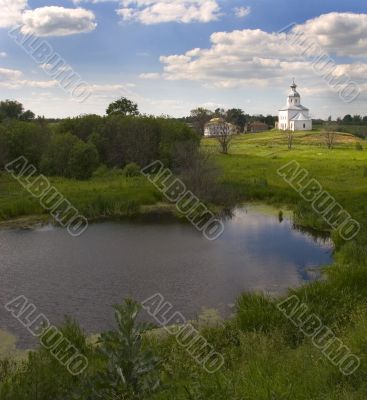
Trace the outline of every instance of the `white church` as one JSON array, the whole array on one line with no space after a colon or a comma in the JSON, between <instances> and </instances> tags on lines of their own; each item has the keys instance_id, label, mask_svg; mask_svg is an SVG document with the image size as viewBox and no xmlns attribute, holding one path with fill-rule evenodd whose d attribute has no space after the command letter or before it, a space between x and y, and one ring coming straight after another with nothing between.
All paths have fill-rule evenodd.
<instances>
[{"instance_id":1,"label":"white church","mask_svg":"<svg viewBox=\"0 0 367 400\"><path fill-rule=\"evenodd\" d=\"M312 130L312 119L309 114L309 109L305 107L301 104L301 97L297 90L297 86L293 79L293 83L291 86L291 90L288 95L287 105L279 111L279 116L278 129L285 130L297 131L308 130Z\"/></svg>"}]
</instances>

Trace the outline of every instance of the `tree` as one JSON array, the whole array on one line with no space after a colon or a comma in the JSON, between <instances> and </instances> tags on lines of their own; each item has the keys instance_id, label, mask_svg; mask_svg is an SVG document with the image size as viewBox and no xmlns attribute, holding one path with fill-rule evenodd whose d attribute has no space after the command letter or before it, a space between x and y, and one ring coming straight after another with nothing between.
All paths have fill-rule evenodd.
<instances>
[{"instance_id":1,"label":"tree","mask_svg":"<svg viewBox=\"0 0 367 400\"><path fill-rule=\"evenodd\" d=\"M97 150L95 146L91 143L86 143L80 140L74 144L71 150L68 165L68 175L73 178L78 179L86 179L90 178L95 170L98 166L99 162L99 158Z\"/></svg>"},{"instance_id":2,"label":"tree","mask_svg":"<svg viewBox=\"0 0 367 400\"><path fill-rule=\"evenodd\" d=\"M334 146L335 141L336 137L337 126L335 124L331 123L326 123L323 129L323 130L325 141L328 148L328 149L332 149Z\"/></svg>"},{"instance_id":3,"label":"tree","mask_svg":"<svg viewBox=\"0 0 367 400\"><path fill-rule=\"evenodd\" d=\"M351 115L350 114L346 114L348 115L345 115L343 119L343 123L352 123L353 121L353 119Z\"/></svg>"},{"instance_id":4,"label":"tree","mask_svg":"<svg viewBox=\"0 0 367 400\"><path fill-rule=\"evenodd\" d=\"M240 132L243 132L247 119L246 115L242 109L238 109L235 108L227 110L226 115L226 121L238 127L239 127Z\"/></svg>"},{"instance_id":5,"label":"tree","mask_svg":"<svg viewBox=\"0 0 367 400\"><path fill-rule=\"evenodd\" d=\"M211 118L212 118L213 114L211 111L204 108L196 108L198 109L191 110L191 118L193 122L195 129L202 135L204 135L204 131L206 123L208 123Z\"/></svg>"},{"instance_id":6,"label":"tree","mask_svg":"<svg viewBox=\"0 0 367 400\"><path fill-rule=\"evenodd\" d=\"M225 119L226 117L226 113L225 109L221 108L217 108L214 112L214 117L216 118L220 118Z\"/></svg>"},{"instance_id":7,"label":"tree","mask_svg":"<svg viewBox=\"0 0 367 400\"><path fill-rule=\"evenodd\" d=\"M291 150L293 146L294 135L294 131L290 130L287 130L286 132L287 138L287 142L288 150Z\"/></svg>"},{"instance_id":8,"label":"tree","mask_svg":"<svg viewBox=\"0 0 367 400\"><path fill-rule=\"evenodd\" d=\"M38 168L42 156L49 142L49 133L48 128L35 122L14 121L10 121L6 126L5 134L6 138L6 144L8 156L8 161L14 160L16 158L23 156L27 158L28 162L34 165Z\"/></svg>"},{"instance_id":9,"label":"tree","mask_svg":"<svg viewBox=\"0 0 367 400\"><path fill-rule=\"evenodd\" d=\"M62 176L69 177L69 160L72 149L78 140L78 138L74 136L69 133L63 134L56 134L52 137L47 150L43 155L41 163L41 171L47 175Z\"/></svg>"},{"instance_id":10,"label":"tree","mask_svg":"<svg viewBox=\"0 0 367 400\"><path fill-rule=\"evenodd\" d=\"M229 147L232 140L232 130L231 125L224 121L218 125L217 133L216 138L220 146L220 150L222 154L228 154Z\"/></svg>"},{"instance_id":11,"label":"tree","mask_svg":"<svg viewBox=\"0 0 367 400\"><path fill-rule=\"evenodd\" d=\"M26 110L25 112L21 114L20 119L24 121L31 121L35 119L35 114L30 110Z\"/></svg>"},{"instance_id":12,"label":"tree","mask_svg":"<svg viewBox=\"0 0 367 400\"><path fill-rule=\"evenodd\" d=\"M353 118L353 123L358 124L360 124L362 122L362 118L361 115L354 115Z\"/></svg>"},{"instance_id":13,"label":"tree","mask_svg":"<svg viewBox=\"0 0 367 400\"><path fill-rule=\"evenodd\" d=\"M107 115L116 115L131 116L135 116L139 115L138 105L130 100L124 97L122 97L109 105L106 111Z\"/></svg>"},{"instance_id":14,"label":"tree","mask_svg":"<svg viewBox=\"0 0 367 400\"><path fill-rule=\"evenodd\" d=\"M8 119L20 119L20 118L23 113L23 106L20 102L10 100L0 101L0 118L1 120Z\"/></svg>"}]
</instances>

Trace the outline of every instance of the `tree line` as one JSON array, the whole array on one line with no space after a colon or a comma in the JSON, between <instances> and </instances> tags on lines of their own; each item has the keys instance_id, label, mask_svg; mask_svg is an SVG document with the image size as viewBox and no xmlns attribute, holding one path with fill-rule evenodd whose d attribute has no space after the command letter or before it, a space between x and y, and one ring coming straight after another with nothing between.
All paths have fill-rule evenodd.
<instances>
[{"instance_id":1,"label":"tree line","mask_svg":"<svg viewBox=\"0 0 367 400\"><path fill-rule=\"evenodd\" d=\"M244 132L246 125L252 122L257 121L263 122L270 127L274 127L278 117L269 115L265 116L261 114L252 116L245 113L241 108L234 108L226 110L222 108L217 108L214 112L203 107L199 107L191 111L189 116L181 118L180 120L189 124L199 133L202 135L204 134L205 125L213 118L220 118L227 122L236 126L239 132Z\"/></svg>"},{"instance_id":2,"label":"tree line","mask_svg":"<svg viewBox=\"0 0 367 400\"><path fill-rule=\"evenodd\" d=\"M199 147L200 137L188 125L173 119L140 115L136 104L127 99L123 98L109 105L105 116L91 115L86 115L73 118L67 118L55 123L48 123L42 118L31 118L25 119L23 107L20 103L11 101L0 102L0 115L3 115L0 125L0 169L4 168L7 163L21 156L26 157L41 173L51 176L59 176L78 179L88 179L101 164L111 168L122 168L132 163L144 166L158 159L168 166L172 166L178 148L183 147L194 149Z\"/></svg>"}]
</instances>

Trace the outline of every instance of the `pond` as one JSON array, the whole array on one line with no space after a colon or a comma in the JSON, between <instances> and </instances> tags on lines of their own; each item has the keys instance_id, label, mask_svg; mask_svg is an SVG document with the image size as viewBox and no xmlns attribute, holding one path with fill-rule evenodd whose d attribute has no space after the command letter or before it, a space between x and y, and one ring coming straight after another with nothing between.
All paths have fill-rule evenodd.
<instances>
[{"instance_id":1,"label":"pond","mask_svg":"<svg viewBox=\"0 0 367 400\"><path fill-rule=\"evenodd\" d=\"M24 295L37 306L39 313L44 313L54 325L63 320L64 315L69 315L77 319L88 333L98 332L114 327L112 304L120 303L127 295L141 301L158 292L187 318L195 318L203 308L217 308L224 317L230 315L235 299L244 291L260 291L275 295L283 292L289 287L295 287L317 276L318 267L332 262L332 244L330 240L318 238L295 229L289 218L279 219L277 210L263 206L252 206L235 209L232 218L224 220L225 229L223 235L215 241L208 241L190 225L172 221L141 221L107 222L92 224L84 234L77 238L69 236L66 230L49 226L27 230L0 230L0 328L16 335L20 347L30 346L33 342L28 332L2 306L18 295Z\"/></svg>"}]
</instances>

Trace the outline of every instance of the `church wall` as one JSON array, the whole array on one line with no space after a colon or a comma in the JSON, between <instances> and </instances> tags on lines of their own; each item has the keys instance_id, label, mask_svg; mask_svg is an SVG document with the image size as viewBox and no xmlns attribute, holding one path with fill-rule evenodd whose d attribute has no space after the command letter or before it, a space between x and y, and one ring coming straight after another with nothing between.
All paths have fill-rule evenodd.
<instances>
[{"instance_id":1,"label":"church wall","mask_svg":"<svg viewBox=\"0 0 367 400\"><path fill-rule=\"evenodd\" d=\"M309 120L305 121L295 121L295 130L300 130L298 131L307 130L312 130L312 120Z\"/></svg>"}]
</instances>

